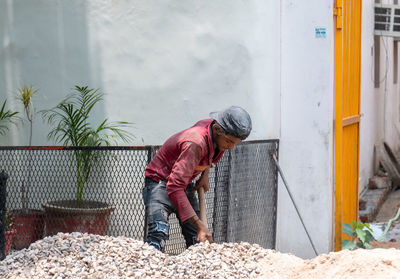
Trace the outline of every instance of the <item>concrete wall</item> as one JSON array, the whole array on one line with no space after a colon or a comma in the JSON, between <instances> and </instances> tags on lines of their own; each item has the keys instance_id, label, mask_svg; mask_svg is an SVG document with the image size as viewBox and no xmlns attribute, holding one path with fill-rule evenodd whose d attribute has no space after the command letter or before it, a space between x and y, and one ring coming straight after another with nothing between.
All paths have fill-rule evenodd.
<instances>
[{"instance_id":1,"label":"concrete wall","mask_svg":"<svg viewBox=\"0 0 400 279\"><path fill-rule=\"evenodd\" d=\"M38 110L56 105L70 90L75 84L98 88L107 94L105 100L95 113L93 122L97 124L104 118L134 122L134 127L130 131L136 135L135 145L160 144L171 134L194 124L197 120L208 117L209 112L221 109L233 104L240 105L247 109L253 117L254 127L251 139L277 138L279 134L279 51L279 4L274 1L183 1L113 1L109 0L91 1L8 0L0 2L0 37L2 41L0 56L0 98L8 97L12 109L21 109L12 96L13 92L24 84L36 86L39 90L35 103ZM33 145L53 144L45 140L49 129L40 118L35 121ZM27 124L24 129L15 129L9 138L0 138L2 144L27 145Z\"/></svg>"},{"instance_id":2,"label":"concrete wall","mask_svg":"<svg viewBox=\"0 0 400 279\"><path fill-rule=\"evenodd\" d=\"M295 0L241 1L222 0L218 1L113 1L109 0L93 1L6 0L0 2L0 37L2 41L0 51L0 100L7 96L13 109L22 109L11 96L16 89L24 84L34 84L39 90L35 103L38 110L56 105L76 83L100 89L108 95L95 113L92 121L96 123L105 118L135 122L132 132L138 137L132 144L160 144L173 133L189 126L199 119L207 117L209 112L234 104L246 107L253 119L254 127L250 139L280 138L280 162L294 197L320 254L331 250L333 205L332 196L333 54L332 1L310 0L305 4ZM277 249L304 257L313 257L313 251L284 188L280 181L279 190ZM24 129L16 129L7 137L0 138L0 144L27 145L27 124ZM49 127L39 118L35 122L33 145L53 144L45 139ZM325 36L317 37L316 28L325 28Z\"/></svg>"},{"instance_id":3,"label":"concrete wall","mask_svg":"<svg viewBox=\"0 0 400 279\"><path fill-rule=\"evenodd\" d=\"M374 25L374 3L370 2L363 2L362 19L362 33L361 37L362 41L362 48L361 59L362 63L361 70L361 98L360 111L363 115L360 122L360 148L359 173L359 188L360 192L367 186L368 178L373 175L374 169L374 146L382 136L382 127L384 126L382 114L382 109L380 105L382 104L382 95L375 91L374 86L374 37L373 33Z\"/></svg>"},{"instance_id":4,"label":"concrete wall","mask_svg":"<svg viewBox=\"0 0 400 279\"><path fill-rule=\"evenodd\" d=\"M364 1L362 18L363 22L362 27L362 56L361 79L361 112L363 115L361 119L360 132L360 159L359 186L360 192L364 190L368 183L368 179L374 175L374 145L386 141L393 150L396 151L400 148L400 120L399 113L400 109L399 94L399 72L397 72L397 84L395 81L394 63L395 65L394 50L395 47L393 38L389 37L378 37L378 42L379 46L374 43L374 3L371 1ZM379 68L379 75L375 86L375 68ZM376 64L375 56L379 55L379 64ZM392 4L392 1L383 1L383 3ZM399 65L398 57L397 59L397 65Z\"/></svg>"},{"instance_id":5,"label":"concrete wall","mask_svg":"<svg viewBox=\"0 0 400 279\"><path fill-rule=\"evenodd\" d=\"M332 204L333 182L332 176L333 160L332 156L333 134L333 80L334 50L332 12L332 1L324 1L316 0L308 1L306 5L297 1L282 1L282 8L281 85L281 130L280 161L293 196L315 245L319 253L326 253L331 249L333 208ZM309 241L294 208L282 183L280 182L278 196L278 225L277 246L280 251L289 252L307 258L315 256ZM326 37L319 38L316 34L316 28L326 28Z\"/></svg>"}]
</instances>

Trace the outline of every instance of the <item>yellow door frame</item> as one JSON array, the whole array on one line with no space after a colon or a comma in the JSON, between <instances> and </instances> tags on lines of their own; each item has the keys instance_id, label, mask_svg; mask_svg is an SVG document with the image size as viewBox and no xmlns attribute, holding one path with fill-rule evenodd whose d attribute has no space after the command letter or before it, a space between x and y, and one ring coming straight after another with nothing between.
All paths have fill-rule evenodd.
<instances>
[{"instance_id":1,"label":"yellow door frame","mask_svg":"<svg viewBox=\"0 0 400 279\"><path fill-rule=\"evenodd\" d=\"M361 0L336 0L334 4L335 28L335 113L334 121L335 135L335 162L334 166L335 180L334 187L335 185L335 216L334 247L336 251L341 249L341 240L347 237L342 233L342 222L349 222L358 220L358 181L359 159L359 135L360 113L361 36L361 9L362 5Z\"/></svg>"}]
</instances>

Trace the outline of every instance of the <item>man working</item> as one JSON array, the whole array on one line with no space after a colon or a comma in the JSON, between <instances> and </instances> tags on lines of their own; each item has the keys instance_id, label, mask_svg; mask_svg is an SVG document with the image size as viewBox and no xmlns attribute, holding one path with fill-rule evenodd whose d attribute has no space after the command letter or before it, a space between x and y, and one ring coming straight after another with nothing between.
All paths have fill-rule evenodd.
<instances>
[{"instance_id":1,"label":"man working","mask_svg":"<svg viewBox=\"0 0 400 279\"><path fill-rule=\"evenodd\" d=\"M210 114L212 118L199 121L193 126L170 137L162 146L145 170L145 186L143 190L143 197L146 208L146 230L145 241L164 253L165 242L169 237L169 227L168 218L171 213L177 214L187 248L197 242L212 241L212 236L206 225L199 218L199 204L194 192L202 186L206 193L209 189L209 169L220 160L225 150L234 149L235 145L248 137L252 128L251 119L248 113L242 107L232 106L224 111ZM191 182L201 173L195 185Z\"/></svg>"}]
</instances>

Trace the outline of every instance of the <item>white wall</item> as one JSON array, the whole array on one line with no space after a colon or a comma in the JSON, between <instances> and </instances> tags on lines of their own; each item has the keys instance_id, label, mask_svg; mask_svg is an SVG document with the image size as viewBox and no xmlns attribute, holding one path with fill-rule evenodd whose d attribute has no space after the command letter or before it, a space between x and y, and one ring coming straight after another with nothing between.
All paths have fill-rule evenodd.
<instances>
[{"instance_id":1,"label":"white wall","mask_svg":"<svg viewBox=\"0 0 400 279\"><path fill-rule=\"evenodd\" d=\"M362 13L361 58L361 98L360 111L362 115L360 123L360 149L359 172L359 189L360 193L368 184L368 178L372 176L374 171L374 167L373 163L374 157L374 145L382 138L382 134L384 124L382 114L382 94L379 94L374 88L374 37L373 33L374 27L374 3L365 1L363 4ZM385 63L384 59L380 60Z\"/></svg>"},{"instance_id":2,"label":"white wall","mask_svg":"<svg viewBox=\"0 0 400 279\"><path fill-rule=\"evenodd\" d=\"M247 109L253 118L254 126L250 139L278 138L279 134L279 56L279 4L275 1L154 1L145 0L129 1L90 1L9 0L0 2L0 36L2 40L0 56L0 100L7 96L12 109L21 109L12 98L12 92L24 84L35 85L39 90L35 103L39 110L56 105L76 83L100 89L107 94L105 101L95 113L96 125L103 118L135 122L131 132L136 135L135 145L150 144L160 144L173 133L190 126L200 119L208 117L208 113L235 104L240 105ZM40 118L36 120L33 145L53 144L46 141L48 127ZM11 139L2 137L1 144L27 145L27 124L25 129L15 129Z\"/></svg>"},{"instance_id":3,"label":"white wall","mask_svg":"<svg viewBox=\"0 0 400 279\"><path fill-rule=\"evenodd\" d=\"M333 202L332 191L333 180L332 176L333 160L332 155L333 133L333 80L334 50L332 12L332 1L327 1L316 0L308 1L306 5L297 1L286 0L282 2L281 88L281 130L280 161L293 196L318 252L323 253L330 251L332 243ZM299 256L307 258L315 256L306 234L284 187L280 182L278 196L278 223L277 246L280 251L293 253ZM316 38L315 28L326 28L326 38Z\"/></svg>"},{"instance_id":4,"label":"white wall","mask_svg":"<svg viewBox=\"0 0 400 279\"><path fill-rule=\"evenodd\" d=\"M374 3L371 1L364 1L362 18L363 22L362 27L362 56L361 79L361 112L363 115L361 119L360 130L360 159L359 186L360 192L366 188L368 183L368 179L374 175L374 145L386 141L394 151L398 150L400 146L400 125L399 112L400 108L399 101L399 78L396 85L394 82L394 59L393 55L394 49L393 38L389 37L380 37L380 61L379 65L375 65L374 54ZM380 75L378 83L379 87L375 89L374 80L375 80L374 71L375 67L379 67ZM391 3L391 1L384 1L384 3Z\"/></svg>"},{"instance_id":5,"label":"white wall","mask_svg":"<svg viewBox=\"0 0 400 279\"><path fill-rule=\"evenodd\" d=\"M242 105L250 112L254 125L250 139L281 138L280 163L319 253L327 252L331 249L332 225L333 58L332 1L311 0L305 4L295 0L221 1L155 1L147 0L125 1L98 0L94 1L6 0L0 2L0 98L8 97L12 108L20 109L12 97L12 92L24 84L32 84L40 89L35 102L38 109L48 108L58 103L76 83L100 89L107 94L105 101L96 112L94 123L105 117L134 122L136 127L131 130L137 137L133 144L160 144L173 133L189 126L199 119L207 117L209 112L234 104ZM279 186L277 249L304 257L314 256L311 247L281 182ZM27 130L13 129L12 136L0 138L1 144L27 145ZM39 119L35 122L34 145L53 144L46 141L48 127ZM316 38L316 28L326 28L326 38Z\"/></svg>"}]
</instances>

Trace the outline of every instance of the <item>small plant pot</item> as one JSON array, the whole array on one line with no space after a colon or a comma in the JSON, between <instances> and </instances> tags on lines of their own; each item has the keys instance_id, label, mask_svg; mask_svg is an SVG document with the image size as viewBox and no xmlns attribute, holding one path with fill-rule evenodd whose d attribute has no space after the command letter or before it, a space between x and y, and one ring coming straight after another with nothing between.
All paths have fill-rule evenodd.
<instances>
[{"instance_id":1,"label":"small plant pot","mask_svg":"<svg viewBox=\"0 0 400 279\"><path fill-rule=\"evenodd\" d=\"M115 209L115 206L107 203L87 200L79 202L75 200L62 200L60 201L51 201L42 205L45 210L45 231L47 236L54 235L60 232L69 233L74 232L78 232L102 235L107 235L111 212Z\"/></svg>"},{"instance_id":2,"label":"small plant pot","mask_svg":"<svg viewBox=\"0 0 400 279\"><path fill-rule=\"evenodd\" d=\"M19 250L24 248L28 248L30 244L42 238L44 231L44 211L40 210L32 209L25 210L19 209L10 211L10 215L12 216L13 220L13 227L16 231L16 234L13 239L13 248Z\"/></svg>"},{"instance_id":3,"label":"small plant pot","mask_svg":"<svg viewBox=\"0 0 400 279\"><path fill-rule=\"evenodd\" d=\"M5 234L5 249L4 254L7 255L12 247L13 239L15 236L17 232L15 229L11 229L13 230L7 230Z\"/></svg>"}]
</instances>

